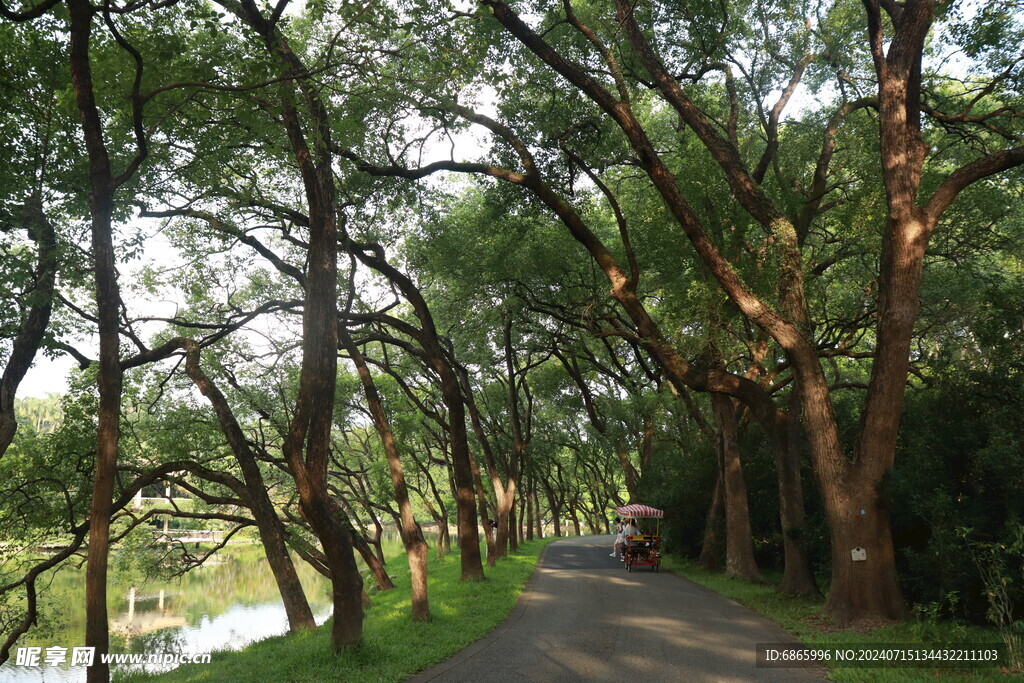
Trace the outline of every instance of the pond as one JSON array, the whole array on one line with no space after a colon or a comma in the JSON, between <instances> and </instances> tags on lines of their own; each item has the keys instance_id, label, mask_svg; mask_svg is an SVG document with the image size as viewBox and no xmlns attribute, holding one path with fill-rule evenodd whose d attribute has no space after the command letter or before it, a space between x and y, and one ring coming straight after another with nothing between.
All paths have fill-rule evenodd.
<instances>
[{"instance_id":1,"label":"pond","mask_svg":"<svg viewBox=\"0 0 1024 683\"><path fill-rule=\"evenodd\" d=\"M253 642L287 632L287 616L260 544L228 546L206 564L176 580L139 582L136 572L115 570L118 563L114 557L108 592L111 654L195 655L220 650L238 650ZM85 680L85 667L69 665L75 647L84 646L84 570L67 567L58 572L40 605L45 614L40 627L19 641L18 648L39 647L39 666L16 666L17 648L12 649L10 660L0 668L0 680L5 683L50 682L76 682ZM330 582L304 562L296 559L295 564L317 623L322 624L331 615ZM392 535L381 542L391 571L401 571L405 564L401 542ZM178 664L150 663L141 666L126 664L112 666L113 672L140 669L152 672L169 670ZM46 663L47 648L67 648L64 664Z\"/></svg>"}]
</instances>

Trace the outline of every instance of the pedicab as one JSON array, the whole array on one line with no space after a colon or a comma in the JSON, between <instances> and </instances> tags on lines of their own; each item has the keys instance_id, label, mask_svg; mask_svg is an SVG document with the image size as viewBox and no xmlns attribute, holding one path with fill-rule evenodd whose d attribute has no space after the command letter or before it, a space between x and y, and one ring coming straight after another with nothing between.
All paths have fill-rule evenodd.
<instances>
[{"instance_id":1,"label":"pedicab","mask_svg":"<svg viewBox=\"0 0 1024 683\"><path fill-rule=\"evenodd\" d=\"M637 504L632 504L615 508L616 513L623 518L636 520L638 529L642 533L626 535L626 544L623 550L623 560L627 571L631 572L633 567L640 566L650 566L654 572L659 571L660 563L660 521L664 515L663 511L649 506Z\"/></svg>"}]
</instances>

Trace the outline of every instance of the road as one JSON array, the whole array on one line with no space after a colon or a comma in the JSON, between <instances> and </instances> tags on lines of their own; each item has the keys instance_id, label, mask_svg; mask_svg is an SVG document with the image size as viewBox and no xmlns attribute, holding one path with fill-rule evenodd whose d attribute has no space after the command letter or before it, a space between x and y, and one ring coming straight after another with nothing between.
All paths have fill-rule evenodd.
<instances>
[{"instance_id":1,"label":"road","mask_svg":"<svg viewBox=\"0 0 1024 683\"><path fill-rule=\"evenodd\" d=\"M795 642L785 631L736 603L668 572L653 573L649 567L637 567L629 574L617 559L609 557L613 536L566 538L548 546L536 571L508 619L493 632L442 663L410 679L418 683L450 681L494 682L505 681L821 681L825 672L796 669L760 669L755 666L755 643Z\"/></svg>"}]
</instances>

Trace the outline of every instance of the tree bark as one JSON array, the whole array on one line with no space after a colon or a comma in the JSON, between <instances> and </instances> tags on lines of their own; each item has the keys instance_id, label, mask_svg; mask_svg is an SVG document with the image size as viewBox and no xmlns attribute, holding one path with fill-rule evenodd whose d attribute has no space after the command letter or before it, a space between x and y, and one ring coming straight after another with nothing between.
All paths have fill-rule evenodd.
<instances>
[{"instance_id":1,"label":"tree bark","mask_svg":"<svg viewBox=\"0 0 1024 683\"><path fill-rule=\"evenodd\" d=\"M719 428L719 449L722 466L726 524L726 574L759 582L762 578L753 556L752 534L749 516L747 491L743 474L738 442L738 428L732 398L714 392L711 396L716 420Z\"/></svg>"},{"instance_id":2,"label":"tree bark","mask_svg":"<svg viewBox=\"0 0 1024 683\"><path fill-rule=\"evenodd\" d=\"M352 536L336 516L327 488L327 467L330 460L330 438L336 386L338 337L337 280L338 237L330 119L317 91L303 75L309 72L278 29L275 14L268 20L252 0L219 0L222 5L253 29L262 40L281 71L281 118L301 179L308 208L309 238L303 317L302 359L295 410L281 449L296 481L300 509L320 540L331 571L333 605L332 646L335 651L354 646L361 641L363 616L362 581L353 553ZM300 116L299 97L313 133L308 137Z\"/></svg>"},{"instance_id":3,"label":"tree bark","mask_svg":"<svg viewBox=\"0 0 1024 683\"><path fill-rule=\"evenodd\" d=\"M346 237L343 242L346 249L364 264L379 272L396 285L411 305L421 328L408 330L424 351L427 362L439 378L442 397L447 413L451 442L452 467L457 509L458 544L461 551L461 580L482 580L484 576L480 547L474 485L466 424L465 406L458 376L440 341L430 309L418 288L409 277L387 262L381 245L356 242Z\"/></svg>"},{"instance_id":4,"label":"tree bark","mask_svg":"<svg viewBox=\"0 0 1024 683\"><path fill-rule=\"evenodd\" d=\"M773 451L775 458L779 492L780 515L785 557L783 576L776 588L779 593L814 598L821 597L813 572L807 542L804 501L800 471L800 400L798 387L794 385L786 415L786 424L776 426L771 435Z\"/></svg>"},{"instance_id":5,"label":"tree bark","mask_svg":"<svg viewBox=\"0 0 1024 683\"><path fill-rule=\"evenodd\" d=\"M721 536L724 519L724 498L722 474L720 465L721 459L716 457L716 475L712 498L707 515L701 551L696 565L715 571L721 567L723 546Z\"/></svg>"},{"instance_id":6,"label":"tree bark","mask_svg":"<svg viewBox=\"0 0 1024 683\"><path fill-rule=\"evenodd\" d=\"M340 340L356 367L376 430L382 441L399 510L400 522L400 535L405 549L410 570L412 602L412 617L414 621L428 621L430 617L427 583L427 545L421 529L414 519L403 467L393 432L375 383L370 373L362 353L346 330L340 330Z\"/></svg>"},{"instance_id":7,"label":"tree bark","mask_svg":"<svg viewBox=\"0 0 1024 683\"><path fill-rule=\"evenodd\" d=\"M0 378L0 458L2 458L13 439L17 426L14 403L18 387L30 367L41 344L51 316L57 270L57 241L55 231L45 215L41 197L36 194L25 204L22 217L31 238L36 243L37 253L36 265L33 275L33 285L28 296L31 303L12 344L10 356Z\"/></svg>"},{"instance_id":8,"label":"tree bark","mask_svg":"<svg viewBox=\"0 0 1024 683\"><path fill-rule=\"evenodd\" d=\"M112 232L114 188L109 157L103 137L103 126L95 99L89 53L94 9L86 0L67 0L70 19L70 69L89 160L89 201L100 351L98 376L99 403L95 473L91 506L86 576L86 621L85 646L95 648L97 662L87 670L87 680L91 683L109 681L109 665L100 662L100 656L109 652L106 587L109 549L111 507L118 454L120 405L123 377L119 355L120 338L118 324L121 303L115 261Z\"/></svg>"},{"instance_id":9,"label":"tree bark","mask_svg":"<svg viewBox=\"0 0 1024 683\"><path fill-rule=\"evenodd\" d=\"M180 343L187 350L186 372L198 389L212 404L223 432L241 468L246 487L246 498L259 530L260 539L283 601L290 628L293 632L316 628L315 620L294 566L288 553L285 532L274 506L269 497L260 469L238 422L225 397L213 381L205 374L200 365L200 349L194 341L181 338Z\"/></svg>"},{"instance_id":10,"label":"tree bark","mask_svg":"<svg viewBox=\"0 0 1024 683\"><path fill-rule=\"evenodd\" d=\"M528 485L524 490L525 520L525 537L526 541L532 541L534 538L534 520L535 516L533 502L533 496Z\"/></svg>"}]
</instances>

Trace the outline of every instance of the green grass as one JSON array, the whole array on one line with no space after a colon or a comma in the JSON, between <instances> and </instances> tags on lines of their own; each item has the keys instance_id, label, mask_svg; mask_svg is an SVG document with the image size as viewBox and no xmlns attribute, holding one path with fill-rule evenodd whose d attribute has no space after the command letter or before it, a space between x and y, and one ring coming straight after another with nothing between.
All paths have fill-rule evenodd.
<instances>
[{"instance_id":1,"label":"green grass","mask_svg":"<svg viewBox=\"0 0 1024 683\"><path fill-rule=\"evenodd\" d=\"M918 619L866 630L850 631L827 630L817 616L823 601L783 597L775 592L770 575L766 584L756 584L697 567L691 562L672 557L663 557L662 568L681 575L711 590L734 600L776 623L808 646L880 643L928 643L954 647L958 644L1001 643L998 630L949 621ZM858 668L833 666L830 679L843 682L965 681L1007 680L1010 676L994 668L982 668L970 670L888 668Z\"/></svg>"},{"instance_id":2,"label":"green grass","mask_svg":"<svg viewBox=\"0 0 1024 683\"><path fill-rule=\"evenodd\" d=\"M501 623L513 608L543 549L553 538L523 543L518 553L499 561L495 568L485 568L486 580L481 582L460 582L460 556L456 551L439 560L432 553L428 569L428 588L432 620L428 623L414 623L410 617L411 604L407 566L394 577L396 590L373 594L373 605L365 612L363 640L360 646L336 656L331 655L329 623L313 631L276 637L253 644L241 651L213 653L211 664L184 666L160 676L135 675L116 678L121 683L128 681L194 682L245 681L400 681L443 660L491 631ZM397 559L391 566L396 569L402 562Z\"/></svg>"}]
</instances>

